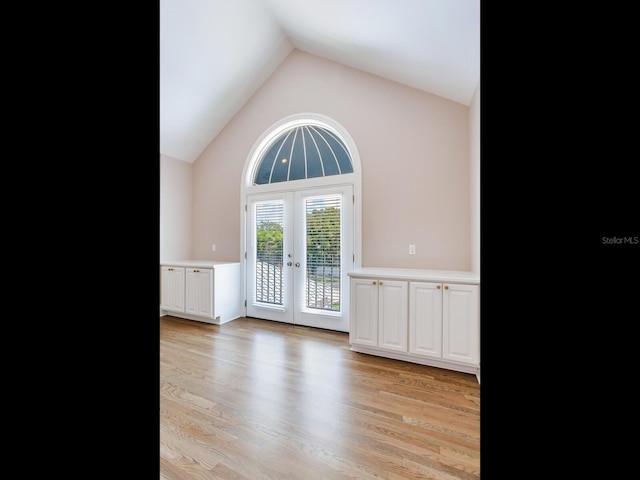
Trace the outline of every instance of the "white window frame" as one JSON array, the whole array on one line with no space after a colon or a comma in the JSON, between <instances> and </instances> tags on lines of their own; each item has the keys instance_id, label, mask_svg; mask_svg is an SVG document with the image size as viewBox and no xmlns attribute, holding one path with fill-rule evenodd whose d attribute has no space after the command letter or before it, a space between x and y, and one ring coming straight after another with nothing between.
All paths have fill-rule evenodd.
<instances>
[{"instance_id":1,"label":"white window frame","mask_svg":"<svg viewBox=\"0 0 640 480\"><path fill-rule=\"evenodd\" d=\"M354 204L353 214L354 268L360 268L362 264L361 231L362 208L361 193L361 165L358 149L352 137L344 127L332 118L318 113L307 112L295 114L284 118L269 127L255 142L246 159L241 178L240 244L241 258L241 284L244 292L245 304L247 299L246 284L246 214L247 197L254 194L274 192L295 191L348 184L353 186ZM350 153L353 167L353 173L260 185L254 185L253 180L261 160L274 140L286 130L303 125L315 125L330 130L342 140ZM246 316L246 303L243 311Z\"/></svg>"}]
</instances>

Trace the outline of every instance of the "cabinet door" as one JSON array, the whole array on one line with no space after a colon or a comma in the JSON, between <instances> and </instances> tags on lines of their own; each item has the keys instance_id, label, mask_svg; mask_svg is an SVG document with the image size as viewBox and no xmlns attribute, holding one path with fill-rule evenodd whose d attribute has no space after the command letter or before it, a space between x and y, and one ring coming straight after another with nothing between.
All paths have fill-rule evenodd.
<instances>
[{"instance_id":1,"label":"cabinet door","mask_svg":"<svg viewBox=\"0 0 640 480\"><path fill-rule=\"evenodd\" d=\"M369 279L355 278L350 281L351 298L350 309L350 343L375 347L378 343L378 283L376 279Z\"/></svg>"},{"instance_id":2,"label":"cabinet door","mask_svg":"<svg viewBox=\"0 0 640 480\"><path fill-rule=\"evenodd\" d=\"M213 318L213 269L188 268L186 271L186 300L185 311L191 314Z\"/></svg>"},{"instance_id":3,"label":"cabinet door","mask_svg":"<svg viewBox=\"0 0 640 480\"><path fill-rule=\"evenodd\" d=\"M442 284L426 282L410 282L409 303L409 352L417 355L435 358L442 358Z\"/></svg>"},{"instance_id":4,"label":"cabinet door","mask_svg":"<svg viewBox=\"0 0 640 480\"><path fill-rule=\"evenodd\" d=\"M479 352L480 348L479 335L479 289L478 285L445 284L443 295L443 358L457 362L475 365L479 365Z\"/></svg>"},{"instance_id":5,"label":"cabinet door","mask_svg":"<svg viewBox=\"0 0 640 480\"><path fill-rule=\"evenodd\" d=\"M161 307L163 310L185 312L184 302L185 282L185 269L182 267L163 266L161 280Z\"/></svg>"},{"instance_id":6,"label":"cabinet door","mask_svg":"<svg viewBox=\"0 0 640 480\"><path fill-rule=\"evenodd\" d=\"M389 350L403 352L407 352L408 348L408 283L404 281L397 281L381 280L379 284L378 294L379 298L379 341L378 346Z\"/></svg>"}]
</instances>

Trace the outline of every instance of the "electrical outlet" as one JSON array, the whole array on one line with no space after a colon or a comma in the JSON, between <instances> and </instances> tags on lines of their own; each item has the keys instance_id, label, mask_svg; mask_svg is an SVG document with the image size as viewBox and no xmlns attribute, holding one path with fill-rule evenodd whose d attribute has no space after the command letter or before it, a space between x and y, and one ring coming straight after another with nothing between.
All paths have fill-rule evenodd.
<instances>
[{"instance_id":1,"label":"electrical outlet","mask_svg":"<svg viewBox=\"0 0 640 480\"><path fill-rule=\"evenodd\" d=\"M415 244L410 244L409 247L409 254L413 254L412 255L416 254L416 248Z\"/></svg>"},{"instance_id":2,"label":"electrical outlet","mask_svg":"<svg viewBox=\"0 0 640 480\"><path fill-rule=\"evenodd\" d=\"M214 252L216 251L216 246L217 245L213 244L211 246L211 251Z\"/></svg>"}]
</instances>

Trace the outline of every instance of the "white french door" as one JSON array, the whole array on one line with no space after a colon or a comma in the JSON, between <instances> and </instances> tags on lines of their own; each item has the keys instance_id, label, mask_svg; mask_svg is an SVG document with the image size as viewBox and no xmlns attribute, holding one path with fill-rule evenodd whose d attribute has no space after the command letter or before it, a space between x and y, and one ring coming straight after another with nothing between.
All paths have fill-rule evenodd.
<instances>
[{"instance_id":1,"label":"white french door","mask_svg":"<svg viewBox=\"0 0 640 480\"><path fill-rule=\"evenodd\" d=\"M345 332L349 332L349 278L346 274L354 268L354 237L353 188L350 184L305 190L247 195L246 236L246 260L247 316Z\"/></svg>"}]
</instances>

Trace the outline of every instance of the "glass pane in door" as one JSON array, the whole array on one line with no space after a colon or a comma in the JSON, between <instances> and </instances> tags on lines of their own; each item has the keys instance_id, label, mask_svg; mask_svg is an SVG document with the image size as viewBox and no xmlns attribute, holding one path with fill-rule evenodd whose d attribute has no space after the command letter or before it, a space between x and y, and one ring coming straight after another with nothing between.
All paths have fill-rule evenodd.
<instances>
[{"instance_id":1,"label":"glass pane in door","mask_svg":"<svg viewBox=\"0 0 640 480\"><path fill-rule=\"evenodd\" d=\"M341 195L330 195L317 198L305 198L306 235L306 272L305 307L311 309L336 312L340 312L341 306Z\"/></svg>"},{"instance_id":2,"label":"glass pane in door","mask_svg":"<svg viewBox=\"0 0 640 480\"><path fill-rule=\"evenodd\" d=\"M256 237L255 241L256 251L255 278L255 301L266 304L277 305L283 305L283 278L282 274L283 264L283 235L284 213L282 200L256 203L255 208L255 231Z\"/></svg>"}]
</instances>

